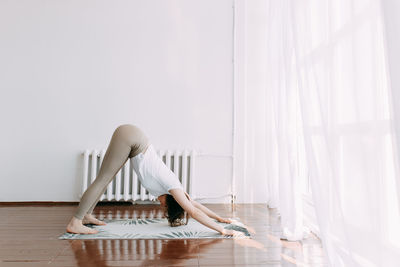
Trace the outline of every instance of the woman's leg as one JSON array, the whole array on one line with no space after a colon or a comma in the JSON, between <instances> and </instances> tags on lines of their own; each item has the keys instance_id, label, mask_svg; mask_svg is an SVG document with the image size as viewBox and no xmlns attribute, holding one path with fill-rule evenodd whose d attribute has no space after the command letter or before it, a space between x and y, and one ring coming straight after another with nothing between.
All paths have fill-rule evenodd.
<instances>
[{"instance_id":1,"label":"woman's leg","mask_svg":"<svg viewBox=\"0 0 400 267\"><path fill-rule=\"evenodd\" d=\"M107 188L108 187L105 187L97 198L95 202L90 208L85 215L83 221L83 223L90 223L98 225L105 225L107 224L102 221L97 219L92 215L92 213L95 207L99 201L101 197L101 195L103 195Z\"/></svg>"},{"instance_id":2,"label":"woman's leg","mask_svg":"<svg viewBox=\"0 0 400 267\"><path fill-rule=\"evenodd\" d=\"M99 201L101 197L101 195L103 195L107 188L107 185L102 191L98 197L97 198L95 202L89 209L87 212L87 214L92 214L93 211Z\"/></svg>"},{"instance_id":3,"label":"woman's leg","mask_svg":"<svg viewBox=\"0 0 400 267\"><path fill-rule=\"evenodd\" d=\"M135 129L135 135L132 131L131 135L133 136L134 134L136 137L140 137L138 139L138 144L137 149L134 144L133 147L129 156L127 157L130 158L136 155L141 152L145 152L149 144L149 140L148 139L143 133L143 132L138 131L138 129ZM105 192L107 188L108 184L107 184L103 189L92 206L91 206L86 215L91 214L92 214L93 211L95 207L99 201L101 197Z\"/></svg>"},{"instance_id":4,"label":"woman's leg","mask_svg":"<svg viewBox=\"0 0 400 267\"><path fill-rule=\"evenodd\" d=\"M88 188L83 195L74 216L77 219L81 221L90 209L94 207L107 186L116 174L130 157L137 155L147 147L149 143L148 139L138 127L129 124L125 124L118 127L113 134L109 145L107 149L98 174L95 180Z\"/></svg>"}]
</instances>

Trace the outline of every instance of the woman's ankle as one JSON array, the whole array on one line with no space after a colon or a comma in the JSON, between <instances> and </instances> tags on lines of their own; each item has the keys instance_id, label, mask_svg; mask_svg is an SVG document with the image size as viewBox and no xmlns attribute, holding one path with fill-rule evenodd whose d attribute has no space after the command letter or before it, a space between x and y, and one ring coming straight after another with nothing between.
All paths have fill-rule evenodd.
<instances>
[{"instance_id":1,"label":"woman's ankle","mask_svg":"<svg viewBox=\"0 0 400 267\"><path fill-rule=\"evenodd\" d=\"M76 222L82 222L83 218L81 219L76 216L77 215L73 215L71 221Z\"/></svg>"}]
</instances>

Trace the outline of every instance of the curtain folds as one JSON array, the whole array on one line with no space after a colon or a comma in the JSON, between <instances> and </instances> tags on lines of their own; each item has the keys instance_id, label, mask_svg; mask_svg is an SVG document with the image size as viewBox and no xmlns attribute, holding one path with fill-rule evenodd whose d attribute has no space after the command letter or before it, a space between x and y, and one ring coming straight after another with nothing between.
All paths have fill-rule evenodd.
<instances>
[{"instance_id":1,"label":"curtain folds","mask_svg":"<svg viewBox=\"0 0 400 267\"><path fill-rule=\"evenodd\" d=\"M254 109L247 115L268 122L265 139L268 148L266 157L270 205L279 207L283 234L288 240L301 240L309 223L314 220L331 266L400 266L400 217L399 212L400 186L399 161L394 128L393 109L385 59L384 28L380 0L285 0L277 1L269 0L266 12L267 19L266 76L265 101L258 101L255 105L267 105L267 108ZM310 203L316 218L310 218L305 203ZM249 86L246 93L251 95L252 90Z\"/></svg>"}]
</instances>

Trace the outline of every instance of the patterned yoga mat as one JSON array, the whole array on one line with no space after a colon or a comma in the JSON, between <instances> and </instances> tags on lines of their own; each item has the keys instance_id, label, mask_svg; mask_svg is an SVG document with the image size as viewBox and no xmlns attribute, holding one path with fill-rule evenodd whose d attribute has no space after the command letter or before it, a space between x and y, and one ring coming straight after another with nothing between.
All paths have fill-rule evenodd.
<instances>
[{"instance_id":1,"label":"patterned yoga mat","mask_svg":"<svg viewBox=\"0 0 400 267\"><path fill-rule=\"evenodd\" d=\"M168 224L167 219L163 218L164 219L119 219L103 220L108 224L104 226L100 226L91 224L86 224L86 226L97 229L100 232L96 234L77 234L65 233L58 237L61 239L189 239L218 238L233 238L230 236L224 236L192 219L189 220L188 224L176 227L170 227ZM242 232L246 235L242 238L251 238L250 234L244 225L240 222L238 218L234 218L232 224L229 224L217 222L219 224L223 225L225 229L231 229Z\"/></svg>"}]
</instances>

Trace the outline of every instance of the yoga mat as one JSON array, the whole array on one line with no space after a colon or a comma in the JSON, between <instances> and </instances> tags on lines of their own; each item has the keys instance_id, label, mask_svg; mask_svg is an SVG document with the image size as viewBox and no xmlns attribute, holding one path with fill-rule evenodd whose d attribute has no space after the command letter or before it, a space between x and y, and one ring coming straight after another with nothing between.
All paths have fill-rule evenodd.
<instances>
[{"instance_id":1,"label":"yoga mat","mask_svg":"<svg viewBox=\"0 0 400 267\"><path fill-rule=\"evenodd\" d=\"M86 226L96 229L100 232L96 234L79 234L65 233L58 237L60 239L185 239L228 238L233 238L230 236L224 236L217 232L201 224L193 219L189 219L188 225L183 225L176 227L170 227L166 218L157 219L107 219L103 221L108 224L104 226L90 224L86 224ZM233 223L231 224L216 222L221 225L226 229L230 229L243 232L244 234L243 238L251 238L250 234L243 224L240 222L239 218L232 218Z\"/></svg>"}]
</instances>

